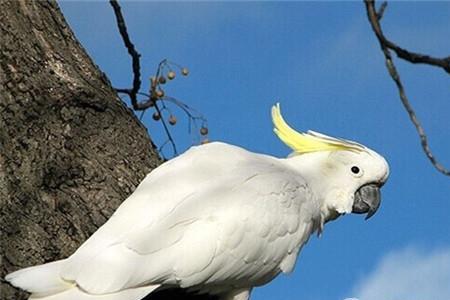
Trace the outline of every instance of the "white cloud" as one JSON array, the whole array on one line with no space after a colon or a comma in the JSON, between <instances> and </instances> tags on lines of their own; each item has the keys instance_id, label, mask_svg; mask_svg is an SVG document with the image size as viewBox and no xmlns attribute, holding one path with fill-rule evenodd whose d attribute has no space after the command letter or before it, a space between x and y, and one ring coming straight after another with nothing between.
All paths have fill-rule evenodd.
<instances>
[{"instance_id":1,"label":"white cloud","mask_svg":"<svg viewBox=\"0 0 450 300\"><path fill-rule=\"evenodd\" d=\"M355 286L351 295L361 300L402 300L406 299L411 300L421 300L425 299L442 300L446 300L450 299L450 248L447 248L431 251L420 250L412 247L393 252L383 257L378 265L372 273L367 275Z\"/></svg>"}]
</instances>

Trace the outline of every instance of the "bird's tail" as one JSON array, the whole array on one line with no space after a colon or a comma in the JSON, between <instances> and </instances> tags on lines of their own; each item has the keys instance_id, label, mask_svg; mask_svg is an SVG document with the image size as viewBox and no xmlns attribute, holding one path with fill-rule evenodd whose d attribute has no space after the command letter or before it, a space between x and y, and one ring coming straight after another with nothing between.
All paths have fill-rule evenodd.
<instances>
[{"instance_id":1,"label":"bird's tail","mask_svg":"<svg viewBox=\"0 0 450 300\"><path fill-rule=\"evenodd\" d=\"M72 283L62 280L59 276L61 265L65 260L60 260L54 262L22 269L9 274L4 278L14 286L29 292L39 297L43 297L64 291L73 287Z\"/></svg>"},{"instance_id":2,"label":"bird's tail","mask_svg":"<svg viewBox=\"0 0 450 300\"><path fill-rule=\"evenodd\" d=\"M61 260L28 268L26 268L9 274L4 278L14 286L31 293L30 300L140 300L153 291L157 289L160 285L150 285L128 289L113 293L98 295L90 294L82 290L73 282L65 281L59 276L61 266L64 260Z\"/></svg>"}]
</instances>

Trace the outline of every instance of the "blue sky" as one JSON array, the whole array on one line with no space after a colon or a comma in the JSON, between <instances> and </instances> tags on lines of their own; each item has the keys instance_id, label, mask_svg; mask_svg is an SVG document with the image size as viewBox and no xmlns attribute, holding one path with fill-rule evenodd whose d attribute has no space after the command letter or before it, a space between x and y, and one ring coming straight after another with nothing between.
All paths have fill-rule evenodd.
<instances>
[{"instance_id":1,"label":"blue sky","mask_svg":"<svg viewBox=\"0 0 450 300\"><path fill-rule=\"evenodd\" d=\"M450 299L449 285L443 284L450 282L450 179L435 171L422 152L417 135L398 99L397 91L384 66L382 54L366 19L364 4L360 2L254 2L237 3L198 2L123 2L122 7L130 34L142 56L142 72L146 83L160 61L167 58L191 69L188 78L179 76L167 86L166 92L202 112L208 119L211 140L221 140L255 151L282 157L290 152L273 134L269 111L272 104L279 101L289 123L300 130L312 129L320 132L361 142L384 155L391 165L391 176L383 191L382 206L377 215L367 222L360 216L347 216L327 225L321 238L313 237L303 249L293 275L278 277L274 282L254 290L252 299L340 300L358 296L361 300L382 299L399 299L408 295L410 299ZM93 59L117 87L128 87L131 83L130 60L119 36L110 5L104 2L61 2L60 6L75 33ZM426 66L414 65L395 60L411 101L428 134L433 151L443 164L450 167L450 77L443 71ZM404 47L438 56L450 55L450 2L395 2L389 4L382 23L386 35ZM181 112L173 109L181 122L172 129L179 149L188 149L192 140L187 131L187 123ZM164 142L161 124L153 121L149 112L143 120L156 144Z\"/></svg>"}]
</instances>

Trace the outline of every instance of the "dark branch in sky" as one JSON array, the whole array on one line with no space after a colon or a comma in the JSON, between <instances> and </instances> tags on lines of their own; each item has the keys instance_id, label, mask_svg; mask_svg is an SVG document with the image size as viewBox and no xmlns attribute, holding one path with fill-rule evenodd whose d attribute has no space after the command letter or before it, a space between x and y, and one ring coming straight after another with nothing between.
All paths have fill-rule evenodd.
<instances>
[{"instance_id":1,"label":"dark branch in sky","mask_svg":"<svg viewBox=\"0 0 450 300\"><path fill-rule=\"evenodd\" d=\"M141 86L140 59L140 55L137 51L128 34L126 24L122 14L120 4L115 0L110 0L110 3L114 11L116 17L117 25L125 46L127 48L128 52L132 59L133 85L131 89L114 89L119 93L124 93L129 96L134 110L139 110L144 111L153 106L161 117L160 119L163 125L165 131L168 138L167 142L163 144L163 146L167 143L171 144L173 149L174 155L178 155L175 143L172 137L159 108L156 102L158 99L154 94L148 95L148 99L145 101L139 102L137 98ZM162 155L162 145L159 149L160 154Z\"/></svg>"},{"instance_id":2,"label":"dark branch in sky","mask_svg":"<svg viewBox=\"0 0 450 300\"><path fill-rule=\"evenodd\" d=\"M375 23L370 20L375 33L380 42L386 47L394 51L398 57L415 64L417 63L426 64L438 67L444 69L450 75L450 56L442 58L437 58L424 54L412 52L399 46L385 37L381 29L379 22L383 16L385 10L387 6L387 2L382 3L378 12L376 12L375 7L374 0L365 0L366 7L369 5L373 6L374 14L377 19Z\"/></svg>"},{"instance_id":3,"label":"dark branch in sky","mask_svg":"<svg viewBox=\"0 0 450 300\"><path fill-rule=\"evenodd\" d=\"M147 101L142 102L138 102L137 98L141 85L140 74L140 55L135 48L134 44L132 43L128 34L126 24L122 14L120 4L115 0L110 0L110 3L113 8L116 18L118 29L130 56L132 57L133 83L133 87L130 89L115 89L119 93L125 93L130 97L132 105L135 110L142 110L144 111L148 108L154 106L157 112L161 115L158 105L156 103L156 99L150 96ZM161 121L164 127L164 129L168 138L168 142L171 143L174 153L174 155L178 155L175 143L165 122L163 118L160 118ZM159 151L162 155L162 147L160 147Z\"/></svg>"},{"instance_id":4,"label":"dark branch in sky","mask_svg":"<svg viewBox=\"0 0 450 300\"><path fill-rule=\"evenodd\" d=\"M120 6L116 0L110 0L110 3L113 8L116 18L118 28L126 48L127 48L128 52L132 59L133 81L133 85L131 89L116 89L117 92L122 93L128 94L131 100L132 105L135 110L144 110L150 106L137 102L137 94L139 91L141 84L140 75L140 54L136 50L134 44L132 43L128 34L126 24L122 14Z\"/></svg>"},{"instance_id":5,"label":"dark branch in sky","mask_svg":"<svg viewBox=\"0 0 450 300\"><path fill-rule=\"evenodd\" d=\"M399 57L404 59L413 63L423 63L444 68L450 74L450 57L443 59L436 59L429 56L410 52L395 45L384 37L379 21L386 6L387 5L383 3L379 13L375 9L375 0L364 0L369 21L375 34L378 39L381 48L385 57L386 66L398 89L401 101L409 116L411 121L415 127L420 138L422 147L426 155L436 169L444 175L450 176L450 171L443 167L437 160L433 154L429 146L427 136L416 115L408 99L399 75L393 62L389 49L393 50Z\"/></svg>"}]
</instances>

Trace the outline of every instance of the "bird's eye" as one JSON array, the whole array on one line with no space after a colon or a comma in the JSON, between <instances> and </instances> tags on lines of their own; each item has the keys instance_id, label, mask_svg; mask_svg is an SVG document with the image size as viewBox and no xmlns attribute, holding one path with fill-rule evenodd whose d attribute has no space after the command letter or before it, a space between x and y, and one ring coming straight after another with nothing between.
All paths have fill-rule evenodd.
<instances>
[{"instance_id":1,"label":"bird's eye","mask_svg":"<svg viewBox=\"0 0 450 300\"><path fill-rule=\"evenodd\" d=\"M359 167L355 166L352 166L351 169L352 173L357 174L361 171L360 170Z\"/></svg>"}]
</instances>

